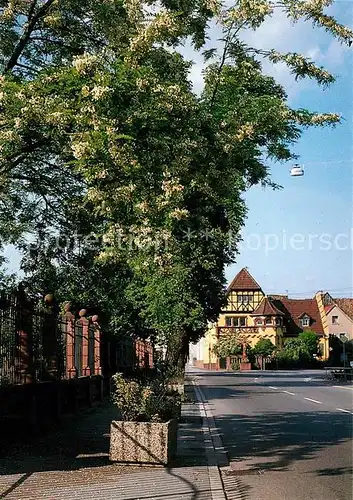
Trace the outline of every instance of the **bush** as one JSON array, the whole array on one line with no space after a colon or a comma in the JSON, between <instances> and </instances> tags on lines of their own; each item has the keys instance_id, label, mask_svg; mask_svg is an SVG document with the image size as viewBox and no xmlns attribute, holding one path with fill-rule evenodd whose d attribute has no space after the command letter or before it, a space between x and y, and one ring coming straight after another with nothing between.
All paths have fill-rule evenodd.
<instances>
[{"instance_id":1,"label":"bush","mask_svg":"<svg viewBox=\"0 0 353 500\"><path fill-rule=\"evenodd\" d=\"M165 383L158 378L149 382L144 382L133 379L125 379L122 374L117 374L112 377L112 400L121 415L122 420L152 422L165 422L180 415L181 397L177 392L169 390Z\"/></svg>"},{"instance_id":2,"label":"bush","mask_svg":"<svg viewBox=\"0 0 353 500\"><path fill-rule=\"evenodd\" d=\"M240 370L240 364L239 360L233 360L231 364L231 368L233 371L237 371Z\"/></svg>"},{"instance_id":3,"label":"bush","mask_svg":"<svg viewBox=\"0 0 353 500\"><path fill-rule=\"evenodd\" d=\"M316 333L311 331L304 331L299 334L298 338L302 343L308 354L311 358L314 354L318 354L318 351L319 339Z\"/></svg>"},{"instance_id":4,"label":"bush","mask_svg":"<svg viewBox=\"0 0 353 500\"><path fill-rule=\"evenodd\" d=\"M257 343L252 350L254 355L257 356L268 357L272 355L275 349L275 345L268 339L260 339Z\"/></svg>"},{"instance_id":5,"label":"bush","mask_svg":"<svg viewBox=\"0 0 353 500\"><path fill-rule=\"evenodd\" d=\"M236 333L232 333L232 334L221 337L213 348L213 351L218 357L225 358L232 356L240 355L242 352L242 346L239 340L239 335Z\"/></svg>"}]
</instances>

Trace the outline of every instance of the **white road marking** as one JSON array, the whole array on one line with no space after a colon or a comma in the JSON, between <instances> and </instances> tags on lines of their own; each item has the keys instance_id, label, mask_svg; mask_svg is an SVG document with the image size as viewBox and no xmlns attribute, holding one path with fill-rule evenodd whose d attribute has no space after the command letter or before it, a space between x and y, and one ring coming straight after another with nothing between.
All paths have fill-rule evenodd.
<instances>
[{"instance_id":1,"label":"white road marking","mask_svg":"<svg viewBox=\"0 0 353 500\"><path fill-rule=\"evenodd\" d=\"M349 390L353 390L353 387L339 386L331 386L333 387L343 389Z\"/></svg>"},{"instance_id":2,"label":"white road marking","mask_svg":"<svg viewBox=\"0 0 353 500\"><path fill-rule=\"evenodd\" d=\"M322 402L309 398L304 398L305 400L319 404L322 404Z\"/></svg>"},{"instance_id":3,"label":"white road marking","mask_svg":"<svg viewBox=\"0 0 353 500\"><path fill-rule=\"evenodd\" d=\"M288 391L282 391L285 393L290 395L294 395L296 394Z\"/></svg>"},{"instance_id":4,"label":"white road marking","mask_svg":"<svg viewBox=\"0 0 353 500\"><path fill-rule=\"evenodd\" d=\"M307 382L311 381L313 379L309 378L305 378L304 381Z\"/></svg>"},{"instance_id":5,"label":"white road marking","mask_svg":"<svg viewBox=\"0 0 353 500\"><path fill-rule=\"evenodd\" d=\"M275 390L279 388L277 387L269 386L269 388L274 389L275 389Z\"/></svg>"},{"instance_id":6,"label":"white road marking","mask_svg":"<svg viewBox=\"0 0 353 500\"><path fill-rule=\"evenodd\" d=\"M352 414L353 416L353 413L348 410L340 408L336 408L336 410L343 412Z\"/></svg>"}]
</instances>

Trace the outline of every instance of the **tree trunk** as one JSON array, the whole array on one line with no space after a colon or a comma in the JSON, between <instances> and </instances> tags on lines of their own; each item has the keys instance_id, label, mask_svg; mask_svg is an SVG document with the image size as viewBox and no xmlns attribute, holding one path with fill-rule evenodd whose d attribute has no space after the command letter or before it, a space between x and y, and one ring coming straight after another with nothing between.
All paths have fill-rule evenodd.
<instances>
[{"instance_id":1,"label":"tree trunk","mask_svg":"<svg viewBox=\"0 0 353 500\"><path fill-rule=\"evenodd\" d=\"M189 336L186 331L182 331L175 334L168 344L166 354L166 361L169 366L179 369L184 372L186 362L188 358L189 352Z\"/></svg>"}]
</instances>

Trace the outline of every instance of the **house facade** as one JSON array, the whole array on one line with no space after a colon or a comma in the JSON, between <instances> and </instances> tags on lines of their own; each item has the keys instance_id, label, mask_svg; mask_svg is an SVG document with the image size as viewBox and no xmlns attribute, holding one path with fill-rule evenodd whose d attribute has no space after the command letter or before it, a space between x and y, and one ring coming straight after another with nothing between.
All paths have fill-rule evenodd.
<instances>
[{"instance_id":1,"label":"house facade","mask_svg":"<svg viewBox=\"0 0 353 500\"><path fill-rule=\"evenodd\" d=\"M221 337L235 333L239 335L240 340L253 347L261 339L268 339L277 347L282 347L285 339L298 336L300 332L308 330L314 331L318 335L321 357L326 360L329 354L328 340L329 336L327 327L323 324L324 310L324 305L317 300L322 296L309 299L290 299L286 296L266 296L261 287L251 275L247 268L243 268L235 277L227 289L227 304L221 312L217 322L210 324L205 336L199 343L197 348L193 347L192 363L200 368L215 369L225 368L226 360L217 357L213 351L215 345ZM323 315L320 311L320 305L323 310Z\"/></svg>"},{"instance_id":2,"label":"house facade","mask_svg":"<svg viewBox=\"0 0 353 500\"><path fill-rule=\"evenodd\" d=\"M325 316L328 332L331 335L339 336L341 333L345 333L349 340L353 340L353 298L334 298L328 293L322 294L322 301L324 306Z\"/></svg>"}]
</instances>

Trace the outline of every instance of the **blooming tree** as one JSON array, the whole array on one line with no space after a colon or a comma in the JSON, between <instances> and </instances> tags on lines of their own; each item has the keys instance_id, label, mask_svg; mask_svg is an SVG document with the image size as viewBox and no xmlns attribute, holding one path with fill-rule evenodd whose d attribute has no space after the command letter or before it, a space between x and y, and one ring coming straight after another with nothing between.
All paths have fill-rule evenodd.
<instances>
[{"instance_id":1,"label":"blooming tree","mask_svg":"<svg viewBox=\"0 0 353 500\"><path fill-rule=\"evenodd\" d=\"M215 0L144 2L137 0L82 1L66 0L3 0L0 4L0 131L0 234L4 240L18 242L23 234L45 235L46 245L50 234L84 226L86 234L93 230L99 235L99 243L93 257L107 264L114 262L116 273L120 263L131 271L126 296L148 329L156 330L162 342L169 345L172 362L184 362L189 340L196 340L205 330L207 322L216 318L224 299L224 267L233 261L246 212L242 194L247 187L260 182L272 185L265 159L288 160L294 156L291 147L305 126L335 124L341 119L336 113L317 114L306 110L291 110L284 91L273 78L263 75L259 57L287 64L298 78L313 77L321 86L333 83L334 77L302 55L259 50L244 44L239 37L243 29L256 29L279 8L295 22L305 19L328 31L343 43L349 43L353 33L324 12L330 0L293 1L237 0L229 7ZM213 49L206 52L205 89L200 97L193 94L188 77L190 65L178 52L177 46L188 37L197 51L203 49L208 23L215 19L223 28L224 46L221 53Z\"/></svg>"}]
</instances>

